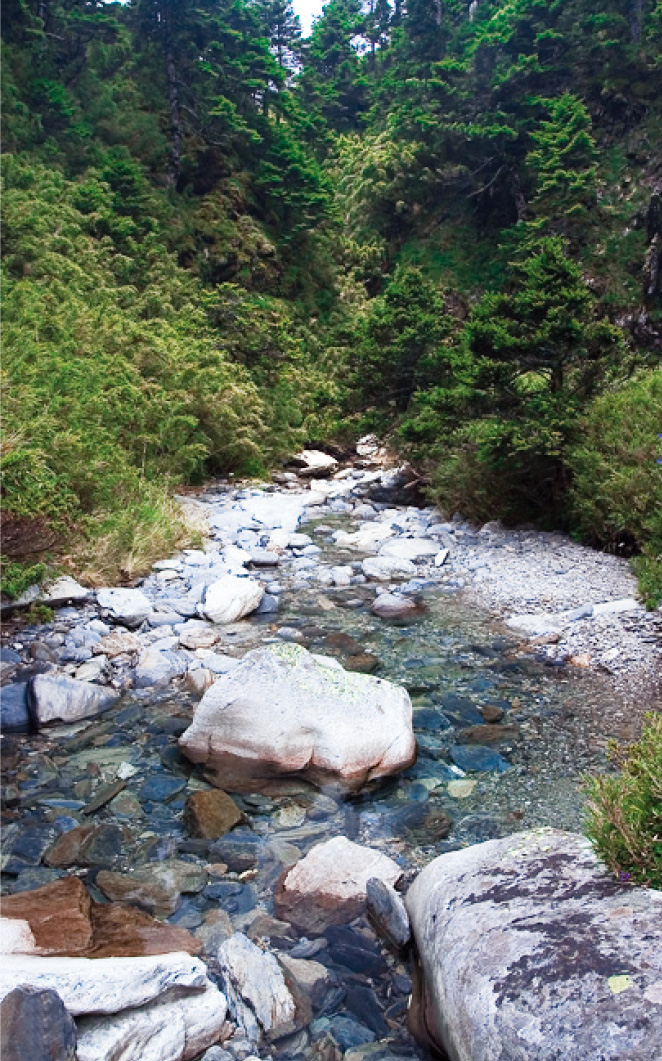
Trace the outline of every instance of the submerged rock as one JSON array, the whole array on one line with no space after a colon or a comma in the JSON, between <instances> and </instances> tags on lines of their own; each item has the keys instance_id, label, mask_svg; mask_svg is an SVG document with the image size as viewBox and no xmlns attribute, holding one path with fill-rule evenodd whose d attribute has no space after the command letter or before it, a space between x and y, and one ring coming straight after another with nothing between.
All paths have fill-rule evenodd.
<instances>
[{"instance_id":1,"label":"submerged rock","mask_svg":"<svg viewBox=\"0 0 662 1061\"><path fill-rule=\"evenodd\" d=\"M185 820L191 836L212 840L220 838L236 825L244 819L242 813L229 795L218 789L207 791L199 791L194 793L188 798L185 809Z\"/></svg>"},{"instance_id":2,"label":"submerged rock","mask_svg":"<svg viewBox=\"0 0 662 1061\"><path fill-rule=\"evenodd\" d=\"M180 747L189 760L204 764L212 782L232 791L256 791L269 779L297 774L318 785L331 784L347 790L359 789L368 782L406 769L415 759L411 704L407 691L389 682L324 666L301 646L287 644L249 652L232 672L221 676L197 706L192 724L180 739Z\"/></svg>"},{"instance_id":3,"label":"submerged rock","mask_svg":"<svg viewBox=\"0 0 662 1061\"><path fill-rule=\"evenodd\" d=\"M662 892L622 886L608 875L584 837L543 828L488 842L438 857L422 871L408 892L406 901L423 974L410 1011L412 1028L421 1041L461 1061L548 1061L553 1057L583 1061L648 1061L662 1055L662 951L659 944L662 919Z\"/></svg>"},{"instance_id":4,"label":"submerged rock","mask_svg":"<svg viewBox=\"0 0 662 1061\"><path fill-rule=\"evenodd\" d=\"M368 881L375 877L394 885L402 875L402 870L392 859L380 852L354 843L341 835L313 847L306 857L289 870L278 886L275 898L277 914L304 931L320 932L331 925L348 923L364 911Z\"/></svg>"}]
</instances>

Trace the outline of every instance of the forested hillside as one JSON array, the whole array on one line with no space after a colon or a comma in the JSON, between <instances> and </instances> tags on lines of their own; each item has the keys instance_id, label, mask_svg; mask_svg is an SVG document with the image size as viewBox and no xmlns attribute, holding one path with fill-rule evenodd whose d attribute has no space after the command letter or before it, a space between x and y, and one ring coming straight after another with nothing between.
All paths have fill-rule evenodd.
<instances>
[{"instance_id":1,"label":"forested hillside","mask_svg":"<svg viewBox=\"0 0 662 1061\"><path fill-rule=\"evenodd\" d=\"M169 493L218 472L259 476L304 443L348 442L369 428L390 439L428 475L431 493L448 513L570 529L590 543L633 554L650 603L662 600L662 8L658 0L394 0L331 0L305 40L288 0L133 0L125 5L78 0L6 0L3 25L4 173L4 367L3 518L8 590L17 592L49 563L70 564L92 580L121 572L131 577L182 534Z\"/></svg>"}]
</instances>

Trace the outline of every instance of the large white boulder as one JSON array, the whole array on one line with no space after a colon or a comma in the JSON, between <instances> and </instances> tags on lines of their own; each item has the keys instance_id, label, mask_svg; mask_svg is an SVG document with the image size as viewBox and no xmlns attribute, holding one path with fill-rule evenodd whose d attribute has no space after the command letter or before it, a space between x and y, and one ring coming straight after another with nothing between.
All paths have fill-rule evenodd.
<instances>
[{"instance_id":1,"label":"large white boulder","mask_svg":"<svg viewBox=\"0 0 662 1061\"><path fill-rule=\"evenodd\" d=\"M138 589L122 588L102 588L97 591L97 601L104 614L113 621L132 629L140 626L144 620L148 618L152 611L152 605L146 596Z\"/></svg>"},{"instance_id":2,"label":"large white boulder","mask_svg":"<svg viewBox=\"0 0 662 1061\"><path fill-rule=\"evenodd\" d=\"M393 535L394 531L389 524L380 522L363 522L356 532L338 531L334 533L334 539L339 547L376 554L380 549L380 544Z\"/></svg>"},{"instance_id":3,"label":"large white boulder","mask_svg":"<svg viewBox=\"0 0 662 1061\"><path fill-rule=\"evenodd\" d=\"M292 867L280 883L275 897L278 914L305 932L320 932L331 925L347 923L364 912L368 881L377 878L393 886L402 875L402 870L391 858L376 850L359 845L341 835L313 847L309 853Z\"/></svg>"},{"instance_id":4,"label":"large white boulder","mask_svg":"<svg viewBox=\"0 0 662 1061\"><path fill-rule=\"evenodd\" d=\"M232 671L221 675L196 708L192 724L180 739L180 747L189 760L204 764L211 781L229 791L257 791L270 779L298 774L318 785L330 785L350 791L406 768L414 761L416 748L412 728L412 706L407 690L383 679L325 666L300 645L284 644L250 651Z\"/></svg>"},{"instance_id":5,"label":"large white boulder","mask_svg":"<svg viewBox=\"0 0 662 1061\"><path fill-rule=\"evenodd\" d=\"M662 1056L662 893L619 883L608 874L582 836L541 828L440 856L423 869L411 887L406 899L422 973L410 1010L410 1024L420 1039L457 1061L549 1061L553 1058L576 1061L651 1061Z\"/></svg>"},{"instance_id":6,"label":"large white boulder","mask_svg":"<svg viewBox=\"0 0 662 1061\"><path fill-rule=\"evenodd\" d=\"M207 982L203 991L187 994L185 998L171 997L108 1017L87 1017L77 1021L77 1061L190 1061L219 1040L223 1032L227 1010L226 998L211 982Z\"/></svg>"},{"instance_id":7,"label":"large white boulder","mask_svg":"<svg viewBox=\"0 0 662 1061\"><path fill-rule=\"evenodd\" d=\"M213 622L221 624L233 623L256 610L260 603L264 594L264 588L254 578L228 575L211 584L206 590L202 605L202 610L205 616Z\"/></svg>"},{"instance_id":8,"label":"large white boulder","mask_svg":"<svg viewBox=\"0 0 662 1061\"><path fill-rule=\"evenodd\" d=\"M78 957L47 957L4 954L0 971L0 999L20 985L56 990L70 1014L115 1013L124 1009L141 1006L175 987L178 991L204 990L208 983L206 966L198 959L184 953L172 953L151 956L90 959Z\"/></svg>"}]
</instances>

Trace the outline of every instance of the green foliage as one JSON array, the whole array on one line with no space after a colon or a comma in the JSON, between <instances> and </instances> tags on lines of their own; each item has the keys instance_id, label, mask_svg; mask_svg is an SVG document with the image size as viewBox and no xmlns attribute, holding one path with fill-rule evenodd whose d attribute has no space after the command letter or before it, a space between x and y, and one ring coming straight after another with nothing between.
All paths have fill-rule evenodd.
<instances>
[{"instance_id":1,"label":"green foliage","mask_svg":"<svg viewBox=\"0 0 662 1061\"><path fill-rule=\"evenodd\" d=\"M603 395L589 405L582 419L579 440L570 453L569 461L573 476L572 500L574 524L586 540L615 550L644 551L634 562L642 594L649 607L657 607L662 601L662 372L657 370L649 374L642 375L614 391Z\"/></svg>"},{"instance_id":2,"label":"green foliage","mask_svg":"<svg viewBox=\"0 0 662 1061\"><path fill-rule=\"evenodd\" d=\"M443 303L432 283L414 266L399 267L381 295L373 300L360 328L356 349L357 387L365 403L371 406L390 405L401 411L406 409L414 392L445 372L448 357L442 343L449 330L449 322L445 314Z\"/></svg>"},{"instance_id":3,"label":"green foliage","mask_svg":"<svg viewBox=\"0 0 662 1061\"><path fill-rule=\"evenodd\" d=\"M470 315L460 340L452 378L445 384L436 381L417 397L410 420L402 426L406 437L419 445L443 441L442 466L434 478L441 504L485 517L490 512L508 521L551 518L561 521L567 518L568 448L576 436L582 405L627 364L627 352L618 329L598 317L596 303L576 266L566 256L563 243L557 239L542 240L537 252L511 270L511 282L506 292L485 295ZM460 481L466 491L462 500L457 494Z\"/></svg>"},{"instance_id":4,"label":"green foliage","mask_svg":"<svg viewBox=\"0 0 662 1061\"><path fill-rule=\"evenodd\" d=\"M43 563L28 564L12 561L5 557L0 558L2 589L3 594L11 601L15 600L31 586L42 582L47 574L47 565Z\"/></svg>"},{"instance_id":5,"label":"green foliage","mask_svg":"<svg viewBox=\"0 0 662 1061\"><path fill-rule=\"evenodd\" d=\"M662 888L662 715L648 714L640 741L627 747L620 747L613 741L610 747L610 756L619 769L619 774L593 777L586 781L589 811L586 830L598 854L618 878L657 888Z\"/></svg>"}]
</instances>

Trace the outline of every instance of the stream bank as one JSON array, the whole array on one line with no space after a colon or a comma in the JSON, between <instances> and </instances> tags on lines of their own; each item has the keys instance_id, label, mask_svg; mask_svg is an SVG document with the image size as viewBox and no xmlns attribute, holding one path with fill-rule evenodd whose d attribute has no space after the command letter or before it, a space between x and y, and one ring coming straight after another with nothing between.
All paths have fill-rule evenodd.
<instances>
[{"instance_id":1,"label":"stream bank","mask_svg":"<svg viewBox=\"0 0 662 1061\"><path fill-rule=\"evenodd\" d=\"M582 831L581 773L604 768L607 737L637 735L629 679L654 702L653 679L659 675L659 616L632 605L633 582L625 564L557 537L442 521L435 510L402 504L402 476L367 459L368 468L324 469L330 477L307 482L292 471L270 487L210 486L196 500L211 529L208 546L158 563L138 594L104 591L59 609L54 623L24 629L3 652L3 677L14 707L31 719L47 704L52 721L36 732L4 738L5 889L16 897L75 875L99 907L113 907L125 898L149 916L187 933L221 987L229 985L218 962L219 949L238 932L284 962L305 962L320 968L293 967L308 984L309 1020L265 1043L235 1034L223 1047L239 1061L256 1049L288 1058L420 1056L404 1024L410 985L408 965L381 949L364 917L307 938L274 911L274 892L284 872L330 836L343 836L393 859L407 881L436 855L541 825ZM191 801L211 787L177 746L204 691L255 648L286 643L336 661L353 673L373 673L410 691L418 749L417 763L380 785L346 799L287 778L258 793L231 793L236 818L216 840L191 827ZM244 619L232 615L254 582L261 588ZM524 634L521 617L539 616ZM553 616L541 633L539 611ZM499 603L505 622L487 609Z\"/></svg>"}]
</instances>

